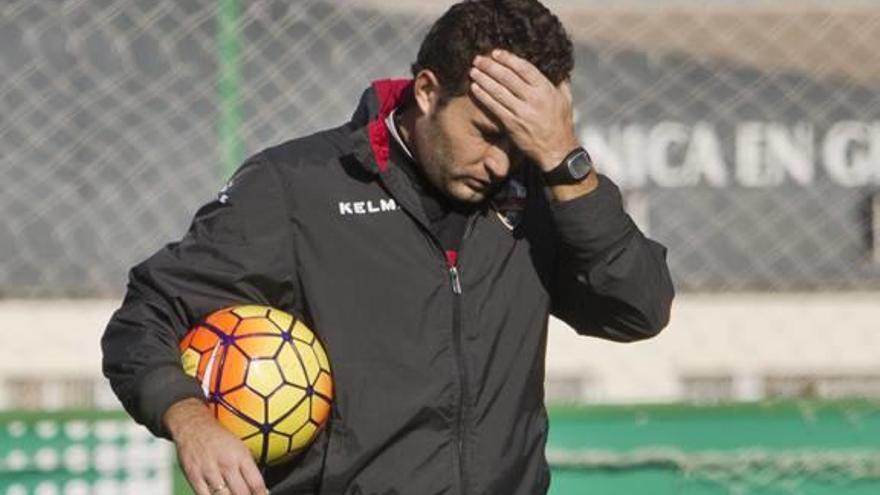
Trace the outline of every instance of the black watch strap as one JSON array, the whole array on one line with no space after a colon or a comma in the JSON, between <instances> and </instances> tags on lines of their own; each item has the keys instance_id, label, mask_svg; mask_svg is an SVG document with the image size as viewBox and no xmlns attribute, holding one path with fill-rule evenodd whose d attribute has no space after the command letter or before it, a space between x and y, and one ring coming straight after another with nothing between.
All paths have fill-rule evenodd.
<instances>
[{"instance_id":1,"label":"black watch strap","mask_svg":"<svg viewBox=\"0 0 880 495\"><path fill-rule=\"evenodd\" d=\"M569 184L574 184L583 180L590 172L592 168L592 161L590 156L584 148L579 146L570 152L561 163L549 171L542 173L543 177L546 184L550 186Z\"/></svg>"}]
</instances>

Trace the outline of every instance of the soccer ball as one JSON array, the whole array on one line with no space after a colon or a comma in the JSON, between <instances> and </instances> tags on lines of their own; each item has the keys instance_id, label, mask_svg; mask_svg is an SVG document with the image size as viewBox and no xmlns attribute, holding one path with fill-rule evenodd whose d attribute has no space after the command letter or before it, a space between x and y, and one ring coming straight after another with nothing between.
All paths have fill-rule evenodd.
<instances>
[{"instance_id":1,"label":"soccer ball","mask_svg":"<svg viewBox=\"0 0 880 495\"><path fill-rule=\"evenodd\" d=\"M328 419L333 392L332 378L326 352L314 334L302 321L283 311L261 305L243 305L221 309L211 314L193 327L179 344L184 371L200 382L209 406L217 420L245 443L260 466L280 464L296 455L311 443Z\"/></svg>"}]
</instances>

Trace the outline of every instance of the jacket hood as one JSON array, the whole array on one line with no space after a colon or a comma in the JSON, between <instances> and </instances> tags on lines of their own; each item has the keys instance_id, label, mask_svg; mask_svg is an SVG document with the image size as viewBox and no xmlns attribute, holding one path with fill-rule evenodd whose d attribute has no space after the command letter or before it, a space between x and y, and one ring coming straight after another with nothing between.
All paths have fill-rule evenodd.
<instances>
[{"instance_id":1,"label":"jacket hood","mask_svg":"<svg viewBox=\"0 0 880 495\"><path fill-rule=\"evenodd\" d=\"M351 118L352 134L355 155L366 169L374 173L384 172L388 167L390 148L390 134L384 122L389 113L406 99L411 91L413 81L409 79L387 79L375 81L363 92L358 105Z\"/></svg>"}]
</instances>

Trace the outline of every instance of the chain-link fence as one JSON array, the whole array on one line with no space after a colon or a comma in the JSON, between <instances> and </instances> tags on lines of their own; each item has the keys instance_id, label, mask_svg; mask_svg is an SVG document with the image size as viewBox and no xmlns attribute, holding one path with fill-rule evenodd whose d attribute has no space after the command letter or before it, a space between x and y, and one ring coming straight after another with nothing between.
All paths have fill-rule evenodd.
<instances>
[{"instance_id":1,"label":"chain-link fence","mask_svg":"<svg viewBox=\"0 0 880 495\"><path fill-rule=\"evenodd\" d=\"M0 4L0 248L0 296L116 296L123 290L127 268L165 243L180 237L198 206L211 199L239 160L261 148L347 120L362 89L374 78L405 77L428 25L452 2L379 1L190 0L7 0ZM552 2L575 41L577 66L573 79L580 133L600 167L626 188L631 213L649 234L669 246L669 260L679 289L695 291L744 290L875 289L880 287L880 267L874 257L880 172L880 5L827 0L811 2L640 2L603 6L598 2Z\"/></svg>"}]
</instances>

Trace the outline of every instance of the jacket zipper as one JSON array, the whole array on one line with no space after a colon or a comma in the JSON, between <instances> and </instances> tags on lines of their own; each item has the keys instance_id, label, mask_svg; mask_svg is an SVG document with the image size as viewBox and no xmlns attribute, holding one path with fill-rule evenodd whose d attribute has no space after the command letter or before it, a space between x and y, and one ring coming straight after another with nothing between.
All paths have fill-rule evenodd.
<instances>
[{"instance_id":1,"label":"jacket zipper","mask_svg":"<svg viewBox=\"0 0 880 495\"><path fill-rule=\"evenodd\" d=\"M459 296L462 294L462 290L460 280L460 276L456 265L450 265L449 270L452 286L453 293ZM456 297L456 301L458 300Z\"/></svg>"},{"instance_id":2,"label":"jacket zipper","mask_svg":"<svg viewBox=\"0 0 880 495\"><path fill-rule=\"evenodd\" d=\"M467 483L464 441L466 437L466 425L464 412L468 395L468 385L467 369L463 354L461 319L461 299L462 293L461 276L459 267L465 239L471 234L476 222L476 215L468 221L463 234L456 261L453 265L447 257L447 267L450 279L450 283L453 294L453 332L455 353L459 378L459 401L457 411L456 439L457 445L459 477L462 495L467 494Z\"/></svg>"},{"instance_id":3,"label":"jacket zipper","mask_svg":"<svg viewBox=\"0 0 880 495\"><path fill-rule=\"evenodd\" d=\"M466 494L465 458L464 445L465 432L464 415L464 409L466 402L466 374L462 352L461 335L461 317L460 300L462 292L460 275L456 265L450 263L448 267L453 295L453 332L454 346L459 382L459 394L456 415L456 426L455 430L458 459L458 471L461 490L462 495Z\"/></svg>"},{"instance_id":4,"label":"jacket zipper","mask_svg":"<svg viewBox=\"0 0 880 495\"><path fill-rule=\"evenodd\" d=\"M410 212L416 223L425 232L427 236L437 248L443 260L448 274L453 295L453 327L454 349L459 382L459 393L457 413L456 436L459 480L461 488L461 495L465 495L467 491L467 480L465 474L465 449L464 445L465 431L465 420L464 409L467 405L465 399L468 395L467 384L467 372L462 350L461 321L461 303L462 287L459 266L466 239L474 232L479 213L473 214L468 218L458 251L457 259L455 264L451 263L442 244L425 222ZM394 190L386 184L389 194L394 196Z\"/></svg>"},{"instance_id":5,"label":"jacket zipper","mask_svg":"<svg viewBox=\"0 0 880 495\"><path fill-rule=\"evenodd\" d=\"M454 349L459 381L459 400L457 409L456 432L455 430L458 459L458 471L461 490L461 495L465 495L467 491L467 479L465 475L465 451L464 447L465 427L464 409L466 405L465 397L467 396L467 372L463 356L461 330L461 303L460 299L462 294L461 275L458 267L466 240L474 232L478 214L474 214L467 222L458 251L457 259L455 264L450 263L443 246L430 229L421 222L417 222L424 230L428 237L437 248L444 262L450 280L450 284L453 295L453 327Z\"/></svg>"}]
</instances>

